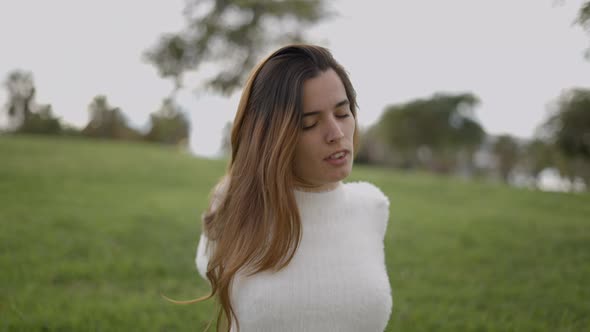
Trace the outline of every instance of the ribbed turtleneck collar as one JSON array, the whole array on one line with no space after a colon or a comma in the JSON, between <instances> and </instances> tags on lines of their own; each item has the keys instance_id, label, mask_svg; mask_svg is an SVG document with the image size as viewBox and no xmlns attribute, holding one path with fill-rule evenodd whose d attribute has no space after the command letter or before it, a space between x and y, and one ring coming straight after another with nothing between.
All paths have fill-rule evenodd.
<instances>
[{"instance_id":1,"label":"ribbed turtleneck collar","mask_svg":"<svg viewBox=\"0 0 590 332\"><path fill-rule=\"evenodd\" d=\"M334 188L330 190L314 192L308 191L303 191L299 189L294 189L295 198L300 209L305 210L317 208L322 209L329 206L333 203L342 202L342 195L344 194L344 190L345 184L338 182L338 185Z\"/></svg>"}]
</instances>

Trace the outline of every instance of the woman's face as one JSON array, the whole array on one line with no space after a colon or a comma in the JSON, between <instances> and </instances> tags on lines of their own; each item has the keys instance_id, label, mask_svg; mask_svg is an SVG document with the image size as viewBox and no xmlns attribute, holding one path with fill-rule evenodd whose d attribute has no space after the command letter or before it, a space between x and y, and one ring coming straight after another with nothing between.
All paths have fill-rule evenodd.
<instances>
[{"instance_id":1,"label":"woman's face","mask_svg":"<svg viewBox=\"0 0 590 332\"><path fill-rule=\"evenodd\" d=\"M353 158L353 137L355 129L355 120L351 111L344 86L336 72L331 68L316 77L305 81L303 87L303 124L300 137L295 149L294 166L294 172L296 177L311 185L318 191L329 190L335 187L339 181L347 177L352 170Z\"/></svg>"}]
</instances>

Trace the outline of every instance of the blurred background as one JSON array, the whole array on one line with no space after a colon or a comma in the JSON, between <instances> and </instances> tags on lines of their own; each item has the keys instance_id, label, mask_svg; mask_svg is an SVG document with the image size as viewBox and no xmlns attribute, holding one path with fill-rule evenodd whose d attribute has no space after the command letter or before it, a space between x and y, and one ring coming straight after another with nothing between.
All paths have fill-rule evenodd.
<instances>
[{"instance_id":1,"label":"blurred background","mask_svg":"<svg viewBox=\"0 0 590 332\"><path fill-rule=\"evenodd\" d=\"M275 4L271 1L222 2L209 1L125 2L22 1L1 3L0 34L5 46L0 61L4 84L0 100L4 105L1 122L6 132L44 133L50 135L76 135L183 145L196 155L217 158L227 153L227 137L240 94L240 87L253 65L272 50L291 41L307 41L328 47L349 71L359 95L359 120L365 139L359 162L471 176L487 176L514 184L557 190L584 190L588 185L588 106L589 67L585 54L589 36L583 32L587 22L582 1L521 1L516 3L484 1L422 1L364 2L340 0L336 1L295 1Z\"/></svg>"},{"instance_id":2,"label":"blurred background","mask_svg":"<svg viewBox=\"0 0 590 332\"><path fill-rule=\"evenodd\" d=\"M495 1L212 0L158 1L23 1L0 1L0 312L0 331L150 330L165 331L201 330L215 314L212 301L182 308L161 300L160 293L177 298L195 297L208 293L208 285L198 277L192 261L209 192L224 170L230 147L228 136L245 78L256 63L276 48L291 42L307 42L326 46L348 71L358 95L362 143L351 180L371 180L391 197L391 218L386 239L387 263L395 299L388 331L469 330L541 330L580 331L590 327L589 307L590 213L590 2L549 0Z\"/></svg>"}]
</instances>

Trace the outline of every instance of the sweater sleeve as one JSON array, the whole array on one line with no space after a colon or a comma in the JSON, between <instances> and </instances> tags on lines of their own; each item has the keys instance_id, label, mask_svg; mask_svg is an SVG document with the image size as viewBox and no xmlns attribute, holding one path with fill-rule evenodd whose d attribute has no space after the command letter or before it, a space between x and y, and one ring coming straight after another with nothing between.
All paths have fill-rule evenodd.
<instances>
[{"instance_id":1,"label":"sweater sleeve","mask_svg":"<svg viewBox=\"0 0 590 332\"><path fill-rule=\"evenodd\" d=\"M362 181L363 182L354 183L358 192L362 194L362 198L366 207L369 207L374 214L376 222L374 225L379 233L384 238L388 228L390 204L389 197L378 187L371 183Z\"/></svg>"},{"instance_id":2,"label":"sweater sleeve","mask_svg":"<svg viewBox=\"0 0 590 332\"><path fill-rule=\"evenodd\" d=\"M195 261L197 269L202 278L208 281L206 274L210 256L210 253L207 249L209 242L208 238L204 231L203 232L204 226L201 227L202 230L197 248L196 253ZM213 191L213 194L211 204L211 209L213 210L217 209L227 189L227 182L224 177L217 185Z\"/></svg>"},{"instance_id":3,"label":"sweater sleeve","mask_svg":"<svg viewBox=\"0 0 590 332\"><path fill-rule=\"evenodd\" d=\"M208 280L206 275L209 258L208 254L206 253L206 249L208 241L207 236L203 233L202 233L198 244L195 262L196 262L196 266L199 273L203 279Z\"/></svg>"},{"instance_id":4,"label":"sweater sleeve","mask_svg":"<svg viewBox=\"0 0 590 332\"><path fill-rule=\"evenodd\" d=\"M374 186L376 192L375 197L376 200L378 217L380 221L379 225L381 233L384 239L389 224L390 212L390 201L388 196L384 194L384 193L379 187Z\"/></svg>"}]
</instances>

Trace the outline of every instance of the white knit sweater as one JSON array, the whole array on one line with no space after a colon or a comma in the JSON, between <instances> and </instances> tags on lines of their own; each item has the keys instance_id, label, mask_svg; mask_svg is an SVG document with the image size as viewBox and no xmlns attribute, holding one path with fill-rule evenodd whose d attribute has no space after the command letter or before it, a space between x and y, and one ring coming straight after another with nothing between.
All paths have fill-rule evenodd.
<instances>
[{"instance_id":1,"label":"white knit sweater","mask_svg":"<svg viewBox=\"0 0 590 332\"><path fill-rule=\"evenodd\" d=\"M390 317L392 306L391 290L384 259L384 240L389 214L389 200L378 188L367 182L341 183L334 190L318 193L295 191L295 196L300 213L303 233L300 244L291 262L283 269L277 272L265 271L248 277L238 274L234 280L230 295L242 332L291 331L356 331L368 332L384 330ZM202 233L197 250L196 262L199 273L207 280L205 274L209 257L205 251L207 237ZM232 331L237 331L234 320Z\"/></svg>"}]
</instances>

